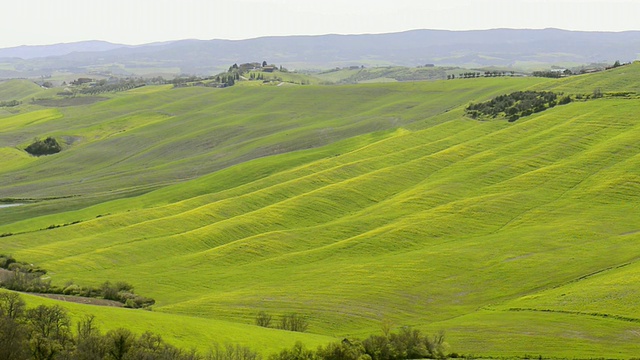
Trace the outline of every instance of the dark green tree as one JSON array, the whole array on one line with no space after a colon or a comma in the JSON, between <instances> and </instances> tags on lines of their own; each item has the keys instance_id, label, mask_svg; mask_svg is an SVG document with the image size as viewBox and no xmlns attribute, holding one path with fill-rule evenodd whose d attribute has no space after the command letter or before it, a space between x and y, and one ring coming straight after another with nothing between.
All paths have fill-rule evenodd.
<instances>
[{"instance_id":1,"label":"dark green tree","mask_svg":"<svg viewBox=\"0 0 640 360\"><path fill-rule=\"evenodd\" d=\"M25 150L32 155L38 156L55 154L59 152L63 149L55 139L51 137L47 137L44 141L39 139L35 139L34 142L25 148Z\"/></svg>"},{"instance_id":2,"label":"dark green tree","mask_svg":"<svg viewBox=\"0 0 640 360\"><path fill-rule=\"evenodd\" d=\"M272 316L263 311L260 311L257 315L255 321L256 325L258 326L265 327L270 327L272 318Z\"/></svg>"},{"instance_id":3,"label":"dark green tree","mask_svg":"<svg viewBox=\"0 0 640 360\"><path fill-rule=\"evenodd\" d=\"M268 360L319 360L315 353L311 350L307 349L299 340L291 349L283 349L280 353L271 355Z\"/></svg>"},{"instance_id":4,"label":"dark green tree","mask_svg":"<svg viewBox=\"0 0 640 360\"><path fill-rule=\"evenodd\" d=\"M34 360L49 360L53 359L60 354L67 352L72 344L72 338L70 330L70 320L65 309L58 305L50 306L41 305L35 308L27 310L26 315L26 320L28 328L28 340L30 352Z\"/></svg>"},{"instance_id":5,"label":"dark green tree","mask_svg":"<svg viewBox=\"0 0 640 360\"><path fill-rule=\"evenodd\" d=\"M95 324L95 317L92 315L88 315L78 322L77 327L76 348L74 354L74 359L79 360L103 360L107 352L105 339L104 338Z\"/></svg>"},{"instance_id":6,"label":"dark green tree","mask_svg":"<svg viewBox=\"0 0 640 360\"><path fill-rule=\"evenodd\" d=\"M135 341L135 337L131 331L127 329L120 328L115 330L109 331L106 335L106 346L107 350L108 358L114 360L124 360L127 355L131 349L134 345Z\"/></svg>"},{"instance_id":7,"label":"dark green tree","mask_svg":"<svg viewBox=\"0 0 640 360\"><path fill-rule=\"evenodd\" d=\"M300 332L305 332L308 327L308 322L305 317L299 314L295 313L290 313L282 316L280 323L279 328L284 330Z\"/></svg>"},{"instance_id":8,"label":"dark green tree","mask_svg":"<svg viewBox=\"0 0 640 360\"><path fill-rule=\"evenodd\" d=\"M15 293L4 292L0 294L0 359L9 360L21 360L26 359L27 335L22 323L24 319L25 309L25 303L19 295Z\"/></svg>"}]
</instances>

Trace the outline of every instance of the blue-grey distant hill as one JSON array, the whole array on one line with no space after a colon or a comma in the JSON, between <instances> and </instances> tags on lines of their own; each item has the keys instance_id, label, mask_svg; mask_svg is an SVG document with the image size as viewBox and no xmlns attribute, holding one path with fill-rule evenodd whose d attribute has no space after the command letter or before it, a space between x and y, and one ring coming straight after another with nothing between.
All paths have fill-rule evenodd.
<instances>
[{"instance_id":1,"label":"blue-grey distant hill","mask_svg":"<svg viewBox=\"0 0 640 360\"><path fill-rule=\"evenodd\" d=\"M123 47L127 47L127 45L115 44L104 41L82 41L84 42L65 43L50 45L22 46L0 49L0 58L9 58L30 59L46 57L67 55L76 52L96 52L107 51Z\"/></svg>"},{"instance_id":2,"label":"blue-grey distant hill","mask_svg":"<svg viewBox=\"0 0 640 360\"><path fill-rule=\"evenodd\" d=\"M583 64L620 61L624 62L636 60L640 53L640 31L620 32L577 32L554 29L534 30L497 29L493 30L469 31L418 30L389 34L300 36L266 37L239 41L221 40L186 40L137 46L133 47L99 42L91 42L56 45L33 48L0 49L0 57L18 57L24 60L10 59L21 66L23 76L42 76L54 70L77 72L90 70L103 72L116 71L114 64L118 64L119 75L136 73L136 69L144 68L147 74L150 68L167 69L177 69L184 74L212 74L234 63L266 60L271 63L299 68L324 68L349 65L392 65L415 66L427 64L465 66L521 66L528 64L561 64L568 63Z\"/></svg>"}]
</instances>

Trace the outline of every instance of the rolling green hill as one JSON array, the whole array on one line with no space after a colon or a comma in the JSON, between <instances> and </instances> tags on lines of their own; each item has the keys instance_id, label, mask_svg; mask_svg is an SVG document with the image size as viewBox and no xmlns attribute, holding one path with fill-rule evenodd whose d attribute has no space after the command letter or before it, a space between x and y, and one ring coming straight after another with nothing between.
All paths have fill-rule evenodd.
<instances>
[{"instance_id":1,"label":"rolling green hill","mask_svg":"<svg viewBox=\"0 0 640 360\"><path fill-rule=\"evenodd\" d=\"M607 93L637 91L640 63L601 73L561 79L505 78L327 87L242 87L218 90L149 88L114 96L111 100L84 107L44 109L0 120L0 141L15 154L33 135L75 139L58 155L37 159L11 160L11 168L0 170L0 198L74 196L1 210L0 233L14 234L0 238L0 251L45 267L56 283L98 284L108 279L129 281L138 292L158 300L151 313L129 317L114 309L92 308L106 324L138 324L138 316L157 327L170 342L198 346L204 338L182 331L192 320L196 327L211 322L245 344L262 335L286 338L282 331L258 329L251 325L258 310L277 316L292 311L309 316L310 345L343 336L363 336L379 331L382 320L446 333L451 351L482 356L629 357L637 355L640 330L639 294L633 283L639 274L637 245L640 240L640 123L637 118L640 102L636 97L615 97ZM598 88L606 94L603 98L566 104L510 123L506 121L477 121L464 117L464 106L512 91L531 89L587 94ZM50 225L70 225L44 230Z\"/></svg>"},{"instance_id":2,"label":"rolling green hill","mask_svg":"<svg viewBox=\"0 0 640 360\"><path fill-rule=\"evenodd\" d=\"M27 80L9 80L0 82L0 101L5 101L18 100L20 101L29 99L39 93L43 92L43 89L38 85L31 81Z\"/></svg>"}]
</instances>

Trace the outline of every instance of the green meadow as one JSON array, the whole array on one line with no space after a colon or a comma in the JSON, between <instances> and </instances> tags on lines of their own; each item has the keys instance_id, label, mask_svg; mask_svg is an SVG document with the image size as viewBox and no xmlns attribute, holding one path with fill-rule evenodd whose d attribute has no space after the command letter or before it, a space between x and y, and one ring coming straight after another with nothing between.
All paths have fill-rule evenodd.
<instances>
[{"instance_id":1,"label":"green meadow","mask_svg":"<svg viewBox=\"0 0 640 360\"><path fill-rule=\"evenodd\" d=\"M629 358L637 355L640 335L639 277L640 205L640 63L608 71L555 80L538 78L496 78L333 86L238 86L224 89L149 87L108 95L106 100L82 106L48 107L33 105L0 117L0 198L25 204L0 211L0 251L48 269L52 282L97 285L107 280L131 282L138 293L157 299L152 311L119 309L64 303L75 316L94 312L106 330L123 326L138 332L151 329L173 344L204 349L214 341L247 344L267 354L300 340L312 347L338 339L381 333L381 323L412 326L433 334L444 330L450 352L483 357ZM465 106L518 90L549 90L574 95L591 94L598 89L604 97L574 102L510 122L501 119L478 121L464 116ZM295 311L310 320L307 334L256 327L253 320L260 310L277 317ZM22 151L34 137L54 136L64 144L61 153L36 159ZM29 303L53 303L44 299L29 297Z\"/></svg>"}]
</instances>

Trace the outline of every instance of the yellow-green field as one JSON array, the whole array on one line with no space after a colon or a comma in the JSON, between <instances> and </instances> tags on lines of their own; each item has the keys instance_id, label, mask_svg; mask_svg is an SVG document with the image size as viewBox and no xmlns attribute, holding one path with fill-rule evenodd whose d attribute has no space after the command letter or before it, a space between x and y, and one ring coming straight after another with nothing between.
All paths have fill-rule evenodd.
<instances>
[{"instance_id":1,"label":"yellow-green field","mask_svg":"<svg viewBox=\"0 0 640 360\"><path fill-rule=\"evenodd\" d=\"M69 305L73 313L95 312L106 329L124 325L140 332L148 326L174 344L204 348L213 341L253 344L267 354L300 339L312 347L330 340L379 332L381 321L414 326L429 332L446 331L450 351L477 356L515 357L524 355L569 358L629 358L638 355L640 335L640 292L635 284L640 277L638 245L640 240L640 99L636 97L614 97L608 93L640 91L640 63L605 72L563 79L507 78L336 86L197 88L146 88L111 96L109 100L86 106L34 110L0 119L0 143L9 165L0 167L0 198L50 199L0 210L0 234L0 251L47 268L54 283L98 284L107 280L132 282L137 292L158 300L152 312ZM510 123L505 120L475 121L464 116L465 105L526 88L587 95L600 88L606 97L563 105ZM294 311L309 316L308 335L258 328L252 324L258 310L277 316ZM50 136L66 141L62 153L36 159L19 154L34 136Z\"/></svg>"}]
</instances>

